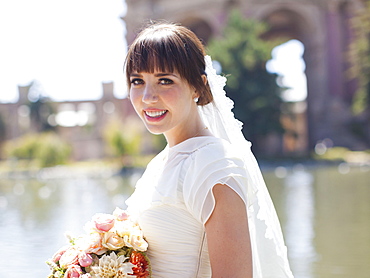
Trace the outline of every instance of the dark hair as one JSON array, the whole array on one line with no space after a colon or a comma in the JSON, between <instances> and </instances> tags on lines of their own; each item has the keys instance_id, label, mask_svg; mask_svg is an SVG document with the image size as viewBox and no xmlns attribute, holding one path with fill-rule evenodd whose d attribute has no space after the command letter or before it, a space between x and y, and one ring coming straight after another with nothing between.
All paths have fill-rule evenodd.
<instances>
[{"instance_id":1,"label":"dark hair","mask_svg":"<svg viewBox=\"0 0 370 278\"><path fill-rule=\"evenodd\" d=\"M164 23L155 23L142 30L130 47L127 54L125 66L126 77L130 88L130 75L134 72L147 72L152 73L157 70L163 72L178 72L182 78L186 80L199 94L198 105L205 105L211 102L213 98L208 82L205 85L202 77L205 73L205 63L204 59L205 53L204 46L196 35L190 30L185 27L176 24Z\"/></svg>"}]
</instances>

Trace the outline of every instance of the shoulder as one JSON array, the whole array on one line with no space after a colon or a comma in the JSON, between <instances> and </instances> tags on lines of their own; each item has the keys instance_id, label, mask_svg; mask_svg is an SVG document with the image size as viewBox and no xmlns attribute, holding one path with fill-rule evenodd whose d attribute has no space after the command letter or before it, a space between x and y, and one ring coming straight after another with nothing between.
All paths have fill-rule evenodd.
<instances>
[{"instance_id":1,"label":"shoulder","mask_svg":"<svg viewBox=\"0 0 370 278\"><path fill-rule=\"evenodd\" d=\"M208 161L216 161L220 159L238 159L239 156L237 151L230 143L223 139L212 137L204 142L201 146L194 151L191 156L193 160L204 159Z\"/></svg>"},{"instance_id":2,"label":"shoulder","mask_svg":"<svg viewBox=\"0 0 370 278\"><path fill-rule=\"evenodd\" d=\"M184 164L183 170L188 174L185 176L191 180L195 177L200 176L205 177L211 175L226 175L226 176L242 171L244 163L237 150L228 142L222 139L210 137L212 138L205 138L205 141L189 155Z\"/></svg>"},{"instance_id":3,"label":"shoulder","mask_svg":"<svg viewBox=\"0 0 370 278\"><path fill-rule=\"evenodd\" d=\"M202 137L197 137L189 139L169 149L168 158L166 165L166 167L172 166L176 166L176 169L180 169L187 173L189 169L191 173L200 172L202 173L206 168L212 169L229 167L233 165L241 166L243 163L238 151L226 140L210 136L206 136Z\"/></svg>"}]
</instances>

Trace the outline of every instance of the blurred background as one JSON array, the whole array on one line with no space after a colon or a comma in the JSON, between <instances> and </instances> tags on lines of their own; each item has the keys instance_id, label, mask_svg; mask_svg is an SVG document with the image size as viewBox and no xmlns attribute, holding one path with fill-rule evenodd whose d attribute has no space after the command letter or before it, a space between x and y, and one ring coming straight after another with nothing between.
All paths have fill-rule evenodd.
<instances>
[{"instance_id":1,"label":"blurred background","mask_svg":"<svg viewBox=\"0 0 370 278\"><path fill-rule=\"evenodd\" d=\"M128 99L122 69L128 45L133 41L137 32L151 20L164 20L180 23L190 28L202 39L220 74L228 76L226 92L235 102L234 115L244 123L243 131L258 159L280 218L289 253L292 270L296 277L369 277L370 265L370 0L207 0L170 1L166 0L77 0L32 0L13 0L0 2L0 36L2 41L0 55L0 167L0 277L46 277L49 272L45 261L67 241L63 235L66 230L79 234L85 222L98 212L111 213L117 205L125 209L125 200L131 193L147 162L166 145L164 137L149 134L135 114Z\"/></svg>"}]
</instances>

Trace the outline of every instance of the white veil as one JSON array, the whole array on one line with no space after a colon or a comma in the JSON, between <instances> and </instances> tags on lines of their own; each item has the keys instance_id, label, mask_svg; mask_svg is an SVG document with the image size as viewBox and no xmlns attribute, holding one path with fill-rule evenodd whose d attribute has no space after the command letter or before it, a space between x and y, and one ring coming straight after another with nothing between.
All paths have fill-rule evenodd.
<instances>
[{"instance_id":1,"label":"white veil","mask_svg":"<svg viewBox=\"0 0 370 278\"><path fill-rule=\"evenodd\" d=\"M235 118L232 111L233 105L233 101L227 97L224 88L226 82L226 78L218 75L212 65L212 61L210 56L205 56L206 70L207 77L214 100L210 103L204 106L198 106L199 112L205 124L213 134L215 136L226 140L236 147L241 154L247 171L249 185L256 189L256 199L252 209L248 208L248 214L253 213L253 215L249 215L249 223L252 247L254 271L254 277L293 277L287 258L287 253L279 221L276 212L257 162L250 149L251 143L245 139L241 131L242 123Z\"/></svg>"}]
</instances>

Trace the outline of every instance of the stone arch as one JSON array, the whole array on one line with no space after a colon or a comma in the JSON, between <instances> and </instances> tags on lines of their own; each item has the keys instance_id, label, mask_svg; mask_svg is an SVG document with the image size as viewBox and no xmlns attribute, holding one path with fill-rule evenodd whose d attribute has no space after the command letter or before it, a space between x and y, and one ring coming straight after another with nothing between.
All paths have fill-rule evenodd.
<instances>
[{"instance_id":1,"label":"stone arch","mask_svg":"<svg viewBox=\"0 0 370 278\"><path fill-rule=\"evenodd\" d=\"M179 21L182 23L182 24L192 30L202 41L205 45L207 44L209 40L213 35L213 30L209 23L204 20L199 18L189 17Z\"/></svg>"},{"instance_id":2,"label":"stone arch","mask_svg":"<svg viewBox=\"0 0 370 278\"><path fill-rule=\"evenodd\" d=\"M271 39L278 37L285 37L289 39L296 39L302 41L304 41L305 34L304 30L308 24L304 18L299 14L291 10L285 9L279 9L266 14L262 19L262 21L266 22L271 28L265 35L266 38Z\"/></svg>"},{"instance_id":3,"label":"stone arch","mask_svg":"<svg viewBox=\"0 0 370 278\"><path fill-rule=\"evenodd\" d=\"M270 8L259 13L259 19L269 24L271 28L265 35L266 39L283 38L287 40L294 39L298 40L303 43L305 50L303 57L306 63L307 91L307 97L306 126L308 137L307 148L311 150L321 135L318 134L321 127L324 126L323 121L326 117L327 109L324 104L328 102L327 77L327 73L325 35L323 28L320 28L319 22L315 22L314 17L310 18L308 12L302 8L293 8L281 7Z\"/></svg>"},{"instance_id":4,"label":"stone arch","mask_svg":"<svg viewBox=\"0 0 370 278\"><path fill-rule=\"evenodd\" d=\"M349 104L356 87L356 80L349 82L345 80L345 70L347 66L344 53L348 44L353 38L348 21L357 9L361 9L364 5L362 0L348 0L344 1L330 0L249 0L245 1L235 0L184 0L178 1L156 0L149 1L139 0L126 0L128 12L124 19L127 25L127 42L131 42L135 36L137 29L145 19L165 19L175 22L180 22L194 30L206 43L211 36L219 35L225 24L231 8L237 8L248 18L269 22L273 27L271 31L265 34L266 38L284 35L287 39L296 39L302 42L305 48L304 58L306 65L307 87L307 116L308 138L308 150L314 149L315 144L327 138L331 138L335 145L348 147L354 149L363 149L370 144L360 141L353 137L348 130L348 124L353 118Z\"/></svg>"}]
</instances>

